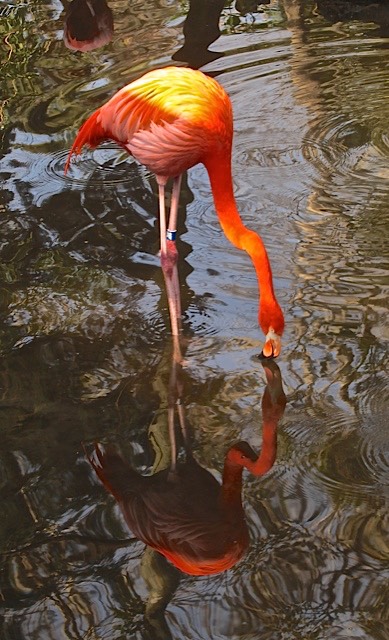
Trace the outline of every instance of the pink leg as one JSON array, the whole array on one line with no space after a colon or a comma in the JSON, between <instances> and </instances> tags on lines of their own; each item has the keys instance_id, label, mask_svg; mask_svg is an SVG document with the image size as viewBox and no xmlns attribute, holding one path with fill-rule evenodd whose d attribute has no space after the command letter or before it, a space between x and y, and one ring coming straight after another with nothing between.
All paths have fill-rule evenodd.
<instances>
[{"instance_id":1,"label":"pink leg","mask_svg":"<svg viewBox=\"0 0 389 640\"><path fill-rule=\"evenodd\" d=\"M175 177L173 183L169 220L168 237L172 234L176 234L179 200L180 192L182 176L180 175ZM173 240L176 238L172 237L170 238Z\"/></svg>"},{"instance_id":2,"label":"pink leg","mask_svg":"<svg viewBox=\"0 0 389 640\"><path fill-rule=\"evenodd\" d=\"M170 317L172 332L173 336L178 336L180 332L181 306L179 284L177 266L178 254L175 243L175 227L173 230L174 234L170 235L171 239L167 238L165 200L165 187L167 180L165 177L157 176L157 180L159 187L160 238L161 254L161 264L166 286ZM177 219L179 189L181 178L174 179L170 218L174 225ZM175 348L175 357L181 357Z\"/></svg>"},{"instance_id":3,"label":"pink leg","mask_svg":"<svg viewBox=\"0 0 389 640\"><path fill-rule=\"evenodd\" d=\"M180 425L186 445L188 438L183 409L180 403L181 387L177 380L177 366L181 369L182 357L179 337L181 320L181 307L179 282L177 266L178 254L175 242L178 210L181 176L174 178L169 219L169 229L166 228L165 189L167 179L162 176L156 176L159 188L160 241L161 257L161 265L165 280L173 340L173 356L169 384L168 411L168 425L171 448L171 461L170 472L174 474L176 469L177 453L177 447L175 429L175 408L177 404Z\"/></svg>"},{"instance_id":4,"label":"pink leg","mask_svg":"<svg viewBox=\"0 0 389 640\"><path fill-rule=\"evenodd\" d=\"M159 176L157 176L157 180L159 191L159 207L160 229L160 245L161 255L166 254L166 220L165 197L165 189L167 178Z\"/></svg>"},{"instance_id":5,"label":"pink leg","mask_svg":"<svg viewBox=\"0 0 389 640\"><path fill-rule=\"evenodd\" d=\"M178 259L178 254L175 242L177 225L179 201L181 182L182 176L180 175L174 178L172 192L171 204L169 216L169 223L167 233L168 240L167 241L168 249L174 257L176 266ZM175 300L175 311L177 318L178 327L180 330L181 308L181 301L179 280L177 267L175 267L172 272L172 287Z\"/></svg>"}]
</instances>

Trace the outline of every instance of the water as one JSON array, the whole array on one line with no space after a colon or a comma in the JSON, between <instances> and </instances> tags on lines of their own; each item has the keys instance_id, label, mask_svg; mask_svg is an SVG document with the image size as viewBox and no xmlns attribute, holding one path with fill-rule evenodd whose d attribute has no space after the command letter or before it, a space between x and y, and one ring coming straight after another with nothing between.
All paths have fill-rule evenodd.
<instances>
[{"instance_id":1,"label":"water","mask_svg":"<svg viewBox=\"0 0 389 640\"><path fill-rule=\"evenodd\" d=\"M388 538L388 291L389 279L388 218L389 138L388 10L385 4L285 1L262 6L193 4L187 22L188 4L110 2L114 21L113 39L103 47L82 54L65 48L62 38L64 14L61 2L1 3L1 198L0 202L1 496L1 636L4 640L164 638L269 640L358 638L380 640L389 639ZM201 577L182 574L131 534L116 503L97 479L83 452L97 441L118 447L137 473L154 473L169 457L167 409L172 346L162 276L159 268L156 187L152 176L110 143L84 154L65 178L62 168L75 134L84 117L120 87L149 69L173 63L189 62L218 78L233 99L235 125L233 157L235 192L244 222L262 235L272 261L276 290L287 320L282 353L278 362L288 403L278 425L277 459L264 478L243 474L243 505L251 540L245 556L226 572ZM224 239L214 212L206 171L197 165L184 180L181 199L179 252L184 314L185 366L180 375L180 392L196 461L220 482L226 452L237 440L247 440L257 452L261 447L266 376L258 357L263 341L257 326L257 287L250 261Z\"/></svg>"}]
</instances>

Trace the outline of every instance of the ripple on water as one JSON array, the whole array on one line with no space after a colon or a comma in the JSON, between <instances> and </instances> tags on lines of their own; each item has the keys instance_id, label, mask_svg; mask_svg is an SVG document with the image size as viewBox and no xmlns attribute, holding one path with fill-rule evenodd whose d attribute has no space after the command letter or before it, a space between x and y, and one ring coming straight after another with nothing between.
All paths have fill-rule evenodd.
<instances>
[{"instance_id":1,"label":"ripple on water","mask_svg":"<svg viewBox=\"0 0 389 640\"><path fill-rule=\"evenodd\" d=\"M355 118L348 118L343 115L334 114L327 117L320 118L310 129L306 135L302 154L321 172L338 179L343 178L356 183L369 192L372 188L384 190L387 188L387 181L389 174L389 150L387 138L383 130L379 128L371 130L366 127Z\"/></svg>"},{"instance_id":2,"label":"ripple on water","mask_svg":"<svg viewBox=\"0 0 389 640\"><path fill-rule=\"evenodd\" d=\"M365 439L361 445L361 459L363 462L371 477L375 478L377 484L382 486L383 489L389 497L389 448L384 449L376 447L375 443ZM386 421L382 423L383 428L386 423Z\"/></svg>"},{"instance_id":3,"label":"ripple on water","mask_svg":"<svg viewBox=\"0 0 389 640\"><path fill-rule=\"evenodd\" d=\"M284 526L265 539L254 541L248 555L243 562L240 570L245 577L240 583L231 578L229 590L225 600L236 607L243 596L244 603L238 623L244 624L248 638L261 637L273 640L280 638L336 638L349 637L348 631L365 628L373 630L380 627L380 616L377 611L385 612L385 575L380 575L379 571L373 571L351 550L337 541L311 535L310 531L296 525Z\"/></svg>"},{"instance_id":4,"label":"ripple on water","mask_svg":"<svg viewBox=\"0 0 389 640\"><path fill-rule=\"evenodd\" d=\"M322 494L323 490L335 499L341 496L365 502L368 496L376 495L379 502L388 497L389 477L389 451L385 434L385 421L370 415L366 426L352 413L327 404L323 406L317 405L311 417L307 415L299 416L290 412L284 417L282 453L278 461L279 465L283 465L283 472L280 477L280 488L284 496L294 496L301 508L304 502L307 512L314 513L316 506L322 504L317 494L317 488ZM300 481L297 495L294 468L304 475L305 481ZM313 501L313 506L309 507L309 500ZM304 520L305 516L301 515L300 519ZM377 437L379 431L381 436Z\"/></svg>"},{"instance_id":5,"label":"ripple on water","mask_svg":"<svg viewBox=\"0 0 389 640\"><path fill-rule=\"evenodd\" d=\"M49 179L53 178L74 186L93 186L103 182L105 186L128 183L131 170L130 164L138 165L134 159L125 152L112 143L106 143L93 150L89 149L81 155L72 157L67 173L65 175L65 167L68 156L69 150L63 150L38 157L36 171L43 170ZM34 174L34 166L31 167Z\"/></svg>"},{"instance_id":6,"label":"ripple on water","mask_svg":"<svg viewBox=\"0 0 389 640\"><path fill-rule=\"evenodd\" d=\"M271 167L294 166L297 164L305 163L302 149L298 147L281 147L283 146L265 147L258 148L242 150L238 156L238 158L244 165L249 164L255 164L261 167Z\"/></svg>"},{"instance_id":7,"label":"ripple on water","mask_svg":"<svg viewBox=\"0 0 389 640\"><path fill-rule=\"evenodd\" d=\"M354 386L354 392L358 402L359 409L364 421L368 421L371 416L379 416L386 417L389 412L389 390L387 382L387 376L384 370L380 370L374 375L369 375L358 381Z\"/></svg>"},{"instance_id":8,"label":"ripple on water","mask_svg":"<svg viewBox=\"0 0 389 640\"><path fill-rule=\"evenodd\" d=\"M25 194L26 190L34 204L39 207L56 194L61 194L67 186L70 190L82 190L86 187L105 187L129 184L132 170L136 170L138 179L140 173L147 181L148 172L137 164L131 157L112 144L107 144L92 151L88 151L79 158L74 158L65 176L65 167L69 150L42 151L44 144L40 140L33 137L30 144L22 143L14 147L10 154L4 157L2 164L2 172L5 177L4 183L8 190L14 194L14 198L10 205L14 210L22 210L26 209Z\"/></svg>"},{"instance_id":9,"label":"ripple on water","mask_svg":"<svg viewBox=\"0 0 389 640\"><path fill-rule=\"evenodd\" d=\"M389 455L384 451L374 446L374 444L362 439L359 432L354 431L337 437L327 445L322 447L319 453L315 452L314 458L311 465L311 469L318 481L333 492L339 492L343 495L357 496L361 497L366 494L387 494L387 485L389 474Z\"/></svg>"},{"instance_id":10,"label":"ripple on water","mask_svg":"<svg viewBox=\"0 0 389 640\"><path fill-rule=\"evenodd\" d=\"M389 496L389 425L388 421L389 405L389 396L387 380L387 376L383 373L359 380L355 392L362 421L362 429L363 439L361 443L361 455L364 463L371 475Z\"/></svg>"}]
</instances>

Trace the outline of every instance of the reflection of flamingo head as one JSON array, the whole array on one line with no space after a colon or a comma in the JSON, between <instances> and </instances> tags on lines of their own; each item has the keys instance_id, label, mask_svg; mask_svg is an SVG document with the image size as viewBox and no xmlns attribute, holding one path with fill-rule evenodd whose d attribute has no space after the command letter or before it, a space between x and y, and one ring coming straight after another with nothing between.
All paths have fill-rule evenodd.
<instances>
[{"instance_id":1,"label":"reflection of flamingo head","mask_svg":"<svg viewBox=\"0 0 389 640\"><path fill-rule=\"evenodd\" d=\"M262 412L264 423L277 423L282 416L284 412L286 404L286 397L283 389L282 382L281 371L274 361L268 360L262 362L265 373L267 382L264 394L262 400Z\"/></svg>"},{"instance_id":2,"label":"reflection of flamingo head","mask_svg":"<svg viewBox=\"0 0 389 640\"><path fill-rule=\"evenodd\" d=\"M247 468L252 465L249 464L257 461L258 456L249 444L245 441L239 441L232 446L228 452L226 458L226 462L235 467Z\"/></svg>"}]
</instances>

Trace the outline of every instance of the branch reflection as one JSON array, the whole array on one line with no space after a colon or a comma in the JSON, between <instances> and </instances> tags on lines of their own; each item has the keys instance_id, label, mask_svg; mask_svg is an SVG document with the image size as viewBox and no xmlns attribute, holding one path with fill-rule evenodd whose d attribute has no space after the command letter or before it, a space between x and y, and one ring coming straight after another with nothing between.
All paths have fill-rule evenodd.
<instances>
[{"instance_id":1,"label":"branch reflection","mask_svg":"<svg viewBox=\"0 0 389 640\"><path fill-rule=\"evenodd\" d=\"M208 47L219 38L221 32L219 26L219 22L221 13L225 4L224 0L190 0L188 13L183 25L184 45L172 56L172 60L177 61L185 62L191 67L195 69L199 68L223 56L222 52L209 51Z\"/></svg>"}]
</instances>

